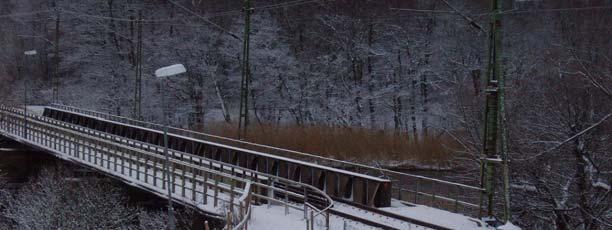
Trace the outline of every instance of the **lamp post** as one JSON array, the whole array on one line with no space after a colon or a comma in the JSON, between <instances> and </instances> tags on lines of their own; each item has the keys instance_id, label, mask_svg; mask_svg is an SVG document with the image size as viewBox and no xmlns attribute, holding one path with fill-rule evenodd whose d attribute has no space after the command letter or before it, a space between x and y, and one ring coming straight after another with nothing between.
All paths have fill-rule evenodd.
<instances>
[{"instance_id":1,"label":"lamp post","mask_svg":"<svg viewBox=\"0 0 612 230\"><path fill-rule=\"evenodd\" d=\"M23 78L24 84L24 116L23 114L24 120L24 138L26 139L28 138L27 131L28 124L27 121L27 81L25 78L25 73L24 75L24 80ZM35 50L28 50L30 51L25 51L24 54L27 58L29 56L33 56L37 55L37 51Z\"/></svg>"},{"instance_id":2,"label":"lamp post","mask_svg":"<svg viewBox=\"0 0 612 230\"><path fill-rule=\"evenodd\" d=\"M165 78L170 77L187 72L185 68L182 64L176 64L170 66L164 67L156 70L155 73L156 77L161 79L161 85L160 89L162 93L162 110L164 126L164 144L165 168L165 174L167 179L168 191L168 228L171 230L175 230L175 223L173 214L172 199L171 195L174 184L170 179L170 163L168 151L168 120L166 114L166 105Z\"/></svg>"}]
</instances>

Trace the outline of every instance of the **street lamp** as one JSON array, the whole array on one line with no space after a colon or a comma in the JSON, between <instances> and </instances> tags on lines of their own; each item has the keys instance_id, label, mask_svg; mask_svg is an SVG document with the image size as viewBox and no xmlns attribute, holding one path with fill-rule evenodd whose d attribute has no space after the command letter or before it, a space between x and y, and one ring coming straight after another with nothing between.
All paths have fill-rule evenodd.
<instances>
[{"instance_id":1,"label":"street lamp","mask_svg":"<svg viewBox=\"0 0 612 230\"><path fill-rule=\"evenodd\" d=\"M23 82L24 80L24 138L27 139L27 116L27 81L24 76ZM27 58L29 56L33 56L37 55L37 51L35 50L28 50L30 51L25 51L24 54Z\"/></svg>"},{"instance_id":2,"label":"street lamp","mask_svg":"<svg viewBox=\"0 0 612 230\"><path fill-rule=\"evenodd\" d=\"M170 66L164 67L156 70L155 73L156 77L161 79L161 85L160 89L162 93L162 110L164 126L164 154L166 163L165 168L168 187L168 229L174 230L175 227L172 204L172 199L171 195L172 191L171 188L174 186L170 179L170 164L168 150L168 120L166 114L166 105L165 98L166 94L165 89L165 78L170 77L187 72L185 68L182 64L176 64Z\"/></svg>"}]
</instances>

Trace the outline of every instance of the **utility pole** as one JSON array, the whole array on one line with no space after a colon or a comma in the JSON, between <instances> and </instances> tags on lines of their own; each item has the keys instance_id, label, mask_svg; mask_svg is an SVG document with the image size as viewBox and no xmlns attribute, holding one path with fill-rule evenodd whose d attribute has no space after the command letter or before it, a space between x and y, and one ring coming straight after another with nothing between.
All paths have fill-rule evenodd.
<instances>
[{"instance_id":1,"label":"utility pole","mask_svg":"<svg viewBox=\"0 0 612 230\"><path fill-rule=\"evenodd\" d=\"M142 26L143 22L142 13L142 9L139 12L139 17L137 21L137 37L138 41L137 44L135 58L134 56L135 62L135 81L134 100L134 104L133 113L134 119L142 120L142 112L141 108L142 100L142 42Z\"/></svg>"},{"instance_id":2,"label":"utility pole","mask_svg":"<svg viewBox=\"0 0 612 230\"><path fill-rule=\"evenodd\" d=\"M55 64L55 69L54 76L52 80L52 92L53 90L52 101L54 103L59 103L59 76L60 60L59 51L60 23L60 9L56 7L56 16L55 35L54 50L55 54L54 58Z\"/></svg>"},{"instance_id":3,"label":"utility pole","mask_svg":"<svg viewBox=\"0 0 612 230\"><path fill-rule=\"evenodd\" d=\"M486 99L484 136L483 141L483 151L485 158L483 161L485 173L483 183L487 197L487 215L489 220L493 220L494 214L495 178L496 165L501 162L497 149L498 141L498 131L500 106L504 102L499 100L504 91L499 89L503 84L503 76L501 76L501 21L500 17L502 0L490 0L492 13L490 20L490 27L489 36L490 34L487 74Z\"/></svg>"},{"instance_id":4,"label":"utility pole","mask_svg":"<svg viewBox=\"0 0 612 230\"><path fill-rule=\"evenodd\" d=\"M248 116L248 101L250 78L250 66L249 62L250 40L250 23L251 15L253 10L251 6L251 0L244 0L245 24L243 46L243 56L242 71L240 101L239 129L238 136L239 139L244 139L247 135L247 129L249 117Z\"/></svg>"},{"instance_id":5,"label":"utility pole","mask_svg":"<svg viewBox=\"0 0 612 230\"><path fill-rule=\"evenodd\" d=\"M510 185L508 161L507 132L505 105L505 73L501 71L501 54L502 38L500 29L501 25L501 0L498 0L497 13L497 22L496 26L497 36L496 34L497 42L497 62L498 84L499 109L500 117L499 122L501 138L500 147L501 147L502 169L503 182L504 204L504 211L503 222L509 222L511 214L510 207Z\"/></svg>"}]
</instances>

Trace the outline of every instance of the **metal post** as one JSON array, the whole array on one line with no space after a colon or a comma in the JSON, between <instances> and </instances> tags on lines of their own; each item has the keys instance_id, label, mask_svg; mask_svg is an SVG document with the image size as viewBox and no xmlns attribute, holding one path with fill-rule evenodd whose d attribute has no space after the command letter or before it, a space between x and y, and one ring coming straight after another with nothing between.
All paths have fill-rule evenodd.
<instances>
[{"instance_id":1,"label":"metal post","mask_svg":"<svg viewBox=\"0 0 612 230\"><path fill-rule=\"evenodd\" d=\"M217 207L218 203L218 196L219 190L218 186L219 182L219 175L215 175L214 188L214 205L212 206Z\"/></svg>"},{"instance_id":2,"label":"metal post","mask_svg":"<svg viewBox=\"0 0 612 230\"><path fill-rule=\"evenodd\" d=\"M207 175L206 171L203 171L203 200L203 204L206 205L207 203L207 192L208 186L207 182L208 178L208 173Z\"/></svg>"},{"instance_id":3,"label":"metal post","mask_svg":"<svg viewBox=\"0 0 612 230\"><path fill-rule=\"evenodd\" d=\"M498 82L499 90L498 94L499 98L500 127L501 141L500 148L501 146L502 170L503 182L504 204L504 222L510 221L511 210L510 209L511 202L510 201L510 185L508 160L507 139L506 121L505 106L505 79L504 74L500 74Z\"/></svg>"},{"instance_id":4,"label":"metal post","mask_svg":"<svg viewBox=\"0 0 612 230\"><path fill-rule=\"evenodd\" d=\"M492 13L490 19L490 35L487 77L486 102L484 130L483 147L483 152L487 159L485 159L485 169L484 186L486 190L487 200L487 215L491 218L494 214L493 206L494 200L494 187L495 165L488 160L491 158L495 158L497 153L498 135L498 126L499 122L498 118L499 110L499 88L498 81L501 75L501 23L500 17L501 9L501 0L491 0L491 9Z\"/></svg>"},{"instance_id":5,"label":"metal post","mask_svg":"<svg viewBox=\"0 0 612 230\"><path fill-rule=\"evenodd\" d=\"M232 216L233 215L231 210L229 213L228 211L227 218L227 224L228 228L226 229L233 229Z\"/></svg>"},{"instance_id":6,"label":"metal post","mask_svg":"<svg viewBox=\"0 0 612 230\"><path fill-rule=\"evenodd\" d=\"M284 190L285 194L285 215L288 215L289 213L288 203L289 203L288 185L288 182L285 182L285 186Z\"/></svg>"},{"instance_id":7,"label":"metal post","mask_svg":"<svg viewBox=\"0 0 612 230\"><path fill-rule=\"evenodd\" d=\"M435 182L432 182L432 205L430 206L435 208L436 206L435 207L436 202L435 201L436 197Z\"/></svg>"},{"instance_id":8,"label":"metal post","mask_svg":"<svg viewBox=\"0 0 612 230\"><path fill-rule=\"evenodd\" d=\"M54 78L52 81L52 88L53 94L52 99L53 103L59 103L59 72L60 62L59 51L60 23L60 10L56 8L57 12L56 18L55 39L54 49L55 53L55 58L54 56L55 66Z\"/></svg>"},{"instance_id":9,"label":"metal post","mask_svg":"<svg viewBox=\"0 0 612 230\"><path fill-rule=\"evenodd\" d=\"M234 207L234 198L235 194L234 196L235 188L235 182L232 178L231 180L230 189L230 210L233 211Z\"/></svg>"},{"instance_id":10,"label":"metal post","mask_svg":"<svg viewBox=\"0 0 612 230\"><path fill-rule=\"evenodd\" d=\"M27 81L24 76L23 80L24 82L24 111L23 115L24 121L24 130L23 135L24 133L24 139L28 140L27 139L27 131L28 127L27 116ZM26 74L20 74L23 76ZM18 72L21 73L21 71Z\"/></svg>"},{"instance_id":11,"label":"metal post","mask_svg":"<svg viewBox=\"0 0 612 230\"><path fill-rule=\"evenodd\" d=\"M309 219L311 230L314 230L314 211L310 211L310 221Z\"/></svg>"},{"instance_id":12,"label":"metal post","mask_svg":"<svg viewBox=\"0 0 612 230\"><path fill-rule=\"evenodd\" d=\"M268 195L270 199L267 202L267 208L270 208L272 201L272 200L274 197L274 189L273 191L274 185L274 181L272 179L268 179Z\"/></svg>"},{"instance_id":13,"label":"metal post","mask_svg":"<svg viewBox=\"0 0 612 230\"><path fill-rule=\"evenodd\" d=\"M250 48L250 19L252 11L251 4L250 0L244 0L245 22L244 36L243 45L243 57L241 85L240 102L239 127L238 138L242 139L246 138L247 133L248 119L248 97L250 78L249 50Z\"/></svg>"},{"instance_id":14,"label":"metal post","mask_svg":"<svg viewBox=\"0 0 612 230\"><path fill-rule=\"evenodd\" d=\"M325 214L325 222L326 230L329 230L330 228L330 216L329 211L326 211Z\"/></svg>"},{"instance_id":15,"label":"metal post","mask_svg":"<svg viewBox=\"0 0 612 230\"><path fill-rule=\"evenodd\" d=\"M303 209L304 213L304 219L308 218L307 217L307 213L308 207L306 204L307 204L307 196L308 196L306 188L304 188L304 194L303 192L304 198L304 211Z\"/></svg>"},{"instance_id":16,"label":"metal post","mask_svg":"<svg viewBox=\"0 0 612 230\"><path fill-rule=\"evenodd\" d=\"M415 196L414 201L415 204L419 204L416 202L418 202L419 190L420 179L417 179L416 186Z\"/></svg>"},{"instance_id":17,"label":"metal post","mask_svg":"<svg viewBox=\"0 0 612 230\"><path fill-rule=\"evenodd\" d=\"M192 177L190 181L191 181L192 185L191 184L192 197L191 195L192 200L196 202L197 203L197 196L196 192L197 184L197 174L199 174L196 168L191 168L192 173Z\"/></svg>"},{"instance_id":18,"label":"metal post","mask_svg":"<svg viewBox=\"0 0 612 230\"><path fill-rule=\"evenodd\" d=\"M172 203L172 187L170 177L170 163L168 151L168 120L166 115L165 86L166 80L162 79L160 88L162 92L162 110L164 125L164 146L165 166L166 176L168 187L167 185L168 197L168 228L171 230L175 229L174 217Z\"/></svg>"},{"instance_id":19,"label":"metal post","mask_svg":"<svg viewBox=\"0 0 612 230\"><path fill-rule=\"evenodd\" d=\"M142 98L142 23L143 25L142 11L139 11L139 17L137 21L137 28L138 26L137 37L138 41L136 49L135 62L135 81L134 102L133 115L134 119L138 120L142 120L141 102Z\"/></svg>"}]
</instances>

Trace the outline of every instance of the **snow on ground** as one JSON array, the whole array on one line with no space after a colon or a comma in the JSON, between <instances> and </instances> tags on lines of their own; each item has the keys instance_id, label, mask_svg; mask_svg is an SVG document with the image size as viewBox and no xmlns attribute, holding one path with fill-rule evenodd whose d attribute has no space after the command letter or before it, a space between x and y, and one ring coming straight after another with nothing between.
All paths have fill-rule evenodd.
<instances>
[{"instance_id":1,"label":"snow on ground","mask_svg":"<svg viewBox=\"0 0 612 230\"><path fill-rule=\"evenodd\" d=\"M248 229L259 230L278 230L299 229L303 229L306 227L306 223L303 218L303 214L299 213L295 210L290 210L289 214L285 216L285 210L281 206L273 205L272 204L269 208L266 204L262 206L252 206L252 214L251 219L248 224Z\"/></svg>"},{"instance_id":2,"label":"snow on ground","mask_svg":"<svg viewBox=\"0 0 612 230\"><path fill-rule=\"evenodd\" d=\"M252 206L253 214L248 224L248 229L259 230L291 230L306 229L307 224L302 214L304 213L291 208L289 214L285 214L283 206L277 206L273 205L269 207L265 205L262 206ZM356 222L335 216L331 215L330 218L330 228L328 229L334 230L338 229L343 230L371 230L378 229ZM319 216L315 218L314 229L317 230L321 230L326 229L324 216ZM420 228L400 228L403 229L418 229Z\"/></svg>"},{"instance_id":3,"label":"snow on ground","mask_svg":"<svg viewBox=\"0 0 612 230\"><path fill-rule=\"evenodd\" d=\"M385 224L385 225L399 229L423 229L425 228L400 220L399 220L364 210L344 203L336 202L334 205L333 209L341 212L346 213L366 219L375 222Z\"/></svg>"},{"instance_id":4,"label":"snow on ground","mask_svg":"<svg viewBox=\"0 0 612 230\"><path fill-rule=\"evenodd\" d=\"M421 205L407 205L397 200L392 200L391 207L383 208L379 209L405 216L418 220L453 229L489 229L482 221L459 214Z\"/></svg>"},{"instance_id":5,"label":"snow on ground","mask_svg":"<svg viewBox=\"0 0 612 230\"><path fill-rule=\"evenodd\" d=\"M507 222L507 223L503 225L498 227L498 230L521 230L521 228L515 225L510 222Z\"/></svg>"}]
</instances>

